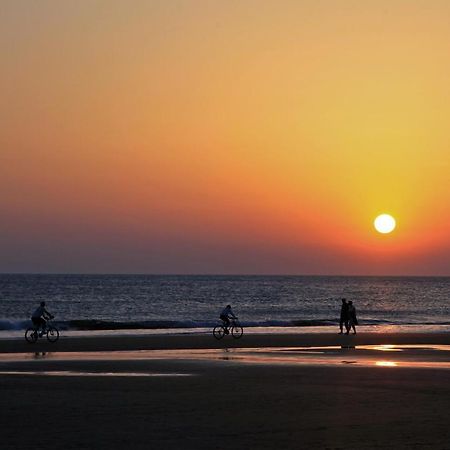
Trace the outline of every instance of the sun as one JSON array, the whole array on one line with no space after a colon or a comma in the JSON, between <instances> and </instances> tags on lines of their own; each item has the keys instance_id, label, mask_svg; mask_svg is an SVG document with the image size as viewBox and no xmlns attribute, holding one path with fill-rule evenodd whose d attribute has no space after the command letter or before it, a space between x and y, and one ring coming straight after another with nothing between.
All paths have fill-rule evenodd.
<instances>
[{"instance_id":1,"label":"sun","mask_svg":"<svg viewBox=\"0 0 450 450\"><path fill-rule=\"evenodd\" d=\"M380 233L385 234L391 233L395 228L396 226L396 222L394 218L390 215L388 214L382 214L378 216L377 216L375 220L374 221L374 226L376 230Z\"/></svg>"}]
</instances>

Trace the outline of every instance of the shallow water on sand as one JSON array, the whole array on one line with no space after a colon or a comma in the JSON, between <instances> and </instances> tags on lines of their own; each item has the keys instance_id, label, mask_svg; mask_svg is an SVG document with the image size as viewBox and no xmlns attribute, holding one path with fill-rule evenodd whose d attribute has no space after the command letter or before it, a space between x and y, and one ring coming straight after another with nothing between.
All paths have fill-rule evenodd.
<instances>
[{"instance_id":1,"label":"shallow water on sand","mask_svg":"<svg viewBox=\"0 0 450 450\"><path fill-rule=\"evenodd\" d=\"M28 362L32 361L59 362L77 361L82 362L113 361L193 361L226 362L242 364L272 364L307 365L347 365L363 367L374 366L381 367L450 369L450 345L365 345L356 347L346 346L293 347L271 348L262 347L256 348L165 350L149 350L86 352L15 353L5 354L0 354L0 375L25 373L30 374L57 373L49 370L42 372L38 370L21 372L7 370L8 363ZM114 371L105 373L97 372L99 376L125 376L131 372L121 372ZM88 376L96 372L84 371L64 372ZM146 372L133 372L145 376Z\"/></svg>"}]
</instances>

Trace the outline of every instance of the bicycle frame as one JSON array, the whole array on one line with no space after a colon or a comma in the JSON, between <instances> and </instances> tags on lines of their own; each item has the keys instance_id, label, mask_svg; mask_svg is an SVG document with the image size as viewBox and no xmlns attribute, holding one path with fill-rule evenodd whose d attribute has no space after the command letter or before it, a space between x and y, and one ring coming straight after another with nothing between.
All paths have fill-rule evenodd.
<instances>
[{"instance_id":1,"label":"bicycle frame","mask_svg":"<svg viewBox=\"0 0 450 450\"><path fill-rule=\"evenodd\" d=\"M46 333L50 327L50 325L49 325L52 319L46 319L45 324L45 325L39 325L35 326L33 323L33 329L34 327L35 331L43 333L44 331L44 329ZM43 327L45 326L45 328Z\"/></svg>"},{"instance_id":2,"label":"bicycle frame","mask_svg":"<svg viewBox=\"0 0 450 450\"><path fill-rule=\"evenodd\" d=\"M223 338L226 335L231 334L235 339L239 339L243 334L243 329L236 319L232 319L227 326L223 320L221 324L214 327L213 332L214 337L219 340Z\"/></svg>"},{"instance_id":3,"label":"bicycle frame","mask_svg":"<svg viewBox=\"0 0 450 450\"><path fill-rule=\"evenodd\" d=\"M230 319L230 321L228 325L227 326L223 320L222 323L223 328L227 330L233 327L240 327L240 325L237 321L237 319Z\"/></svg>"},{"instance_id":4,"label":"bicycle frame","mask_svg":"<svg viewBox=\"0 0 450 450\"><path fill-rule=\"evenodd\" d=\"M45 329L41 324L37 325L32 324L34 325L28 328L25 332L25 339L30 343L34 343L40 338L46 336L48 341L52 342L56 342L59 338L59 330L55 327L50 324L51 319L47 319L45 325Z\"/></svg>"}]
</instances>

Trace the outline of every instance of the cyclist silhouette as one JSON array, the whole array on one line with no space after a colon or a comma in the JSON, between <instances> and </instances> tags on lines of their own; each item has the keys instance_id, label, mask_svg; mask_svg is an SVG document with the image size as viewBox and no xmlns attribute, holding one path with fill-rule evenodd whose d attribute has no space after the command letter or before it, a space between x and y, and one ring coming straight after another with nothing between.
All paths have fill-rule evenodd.
<instances>
[{"instance_id":1,"label":"cyclist silhouette","mask_svg":"<svg viewBox=\"0 0 450 450\"><path fill-rule=\"evenodd\" d=\"M220 315L220 319L223 321L225 329L226 329L226 334L228 334L228 328L230 324L230 318L236 320L237 318L234 314L231 308L231 305L227 305L223 310Z\"/></svg>"},{"instance_id":2,"label":"cyclist silhouette","mask_svg":"<svg viewBox=\"0 0 450 450\"><path fill-rule=\"evenodd\" d=\"M37 329L42 328L42 331L45 331L46 327L46 324L47 320L52 319L55 317L49 313L45 307L45 303L46 302L42 301L39 306L33 313L31 318L33 325L37 327Z\"/></svg>"}]
</instances>

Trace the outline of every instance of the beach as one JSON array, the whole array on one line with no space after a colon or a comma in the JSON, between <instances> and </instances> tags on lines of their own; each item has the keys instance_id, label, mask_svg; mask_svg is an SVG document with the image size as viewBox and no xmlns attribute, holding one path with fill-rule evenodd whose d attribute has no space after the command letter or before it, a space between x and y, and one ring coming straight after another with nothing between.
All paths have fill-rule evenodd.
<instances>
[{"instance_id":1,"label":"beach","mask_svg":"<svg viewBox=\"0 0 450 450\"><path fill-rule=\"evenodd\" d=\"M355 336L340 336L334 334L272 335L246 335L240 340L225 339L216 342L210 335L170 335L64 338L54 345L42 342L32 345L17 339L0 339L0 372L2 449L40 448L117 449L126 447L138 449L211 449L346 448L448 448L449 437L447 412L450 399L450 335L446 333L377 334L366 333Z\"/></svg>"}]
</instances>

